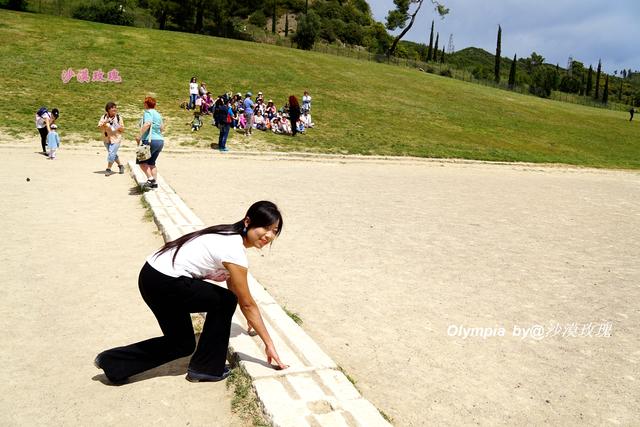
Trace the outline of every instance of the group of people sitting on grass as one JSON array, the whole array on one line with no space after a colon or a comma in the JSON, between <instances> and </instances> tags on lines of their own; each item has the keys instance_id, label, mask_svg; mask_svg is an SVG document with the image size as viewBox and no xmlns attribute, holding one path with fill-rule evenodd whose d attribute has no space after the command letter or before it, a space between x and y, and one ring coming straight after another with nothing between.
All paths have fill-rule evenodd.
<instances>
[{"instance_id":1,"label":"group of people sitting on grass","mask_svg":"<svg viewBox=\"0 0 640 427\"><path fill-rule=\"evenodd\" d=\"M247 92L243 98L241 93L220 95L214 99L206 87L206 83L198 85L195 76L190 82L190 98L188 103L184 103L184 108L194 111L194 117L191 123L192 131L198 131L203 126L203 116L213 115L212 124L218 127L224 122L234 129L243 131L247 135L251 135L253 130L270 131L281 134L294 135L314 126L311 116L311 97L306 90L303 95L301 105L295 96L290 96L282 108L278 109L271 98L266 101L262 92L258 92L254 102L252 92ZM224 104L229 115L223 118L220 114L215 114L216 108Z\"/></svg>"}]
</instances>

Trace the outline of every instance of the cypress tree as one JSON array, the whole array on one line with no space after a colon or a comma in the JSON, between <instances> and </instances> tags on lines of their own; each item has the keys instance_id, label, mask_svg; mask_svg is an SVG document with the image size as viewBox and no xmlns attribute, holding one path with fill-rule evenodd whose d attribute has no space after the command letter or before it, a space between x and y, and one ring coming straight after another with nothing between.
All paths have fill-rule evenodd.
<instances>
[{"instance_id":1,"label":"cypress tree","mask_svg":"<svg viewBox=\"0 0 640 427\"><path fill-rule=\"evenodd\" d=\"M591 64L588 71L587 83L586 87L586 91L585 95L588 96L592 95L591 94L592 87L593 83L593 70Z\"/></svg>"},{"instance_id":2,"label":"cypress tree","mask_svg":"<svg viewBox=\"0 0 640 427\"><path fill-rule=\"evenodd\" d=\"M434 21L432 20L429 45L427 55L427 61L430 61L432 58L433 47L434 27Z\"/></svg>"},{"instance_id":3,"label":"cypress tree","mask_svg":"<svg viewBox=\"0 0 640 427\"><path fill-rule=\"evenodd\" d=\"M554 90L558 90L559 81L560 79L559 64L556 64L556 67L554 72L552 88Z\"/></svg>"},{"instance_id":4,"label":"cypress tree","mask_svg":"<svg viewBox=\"0 0 640 427\"><path fill-rule=\"evenodd\" d=\"M596 78L595 89L595 93L594 98L597 99L599 98L599 89L601 73L601 61L600 59L598 65L597 69Z\"/></svg>"},{"instance_id":5,"label":"cypress tree","mask_svg":"<svg viewBox=\"0 0 640 427\"><path fill-rule=\"evenodd\" d=\"M495 65L494 72L495 82L498 83L500 82L500 70L501 48L501 27L500 24L498 28L497 39L496 51L495 58Z\"/></svg>"},{"instance_id":6,"label":"cypress tree","mask_svg":"<svg viewBox=\"0 0 640 427\"><path fill-rule=\"evenodd\" d=\"M445 61L445 50L444 45L441 52L440 61L442 63L446 62Z\"/></svg>"},{"instance_id":7,"label":"cypress tree","mask_svg":"<svg viewBox=\"0 0 640 427\"><path fill-rule=\"evenodd\" d=\"M621 78L620 81L620 85L618 93L618 100L621 101L622 101L623 84L623 80Z\"/></svg>"},{"instance_id":8,"label":"cypress tree","mask_svg":"<svg viewBox=\"0 0 640 427\"><path fill-rule=\"evenodd\" d=\"M308 0L305 0L305 16L308 12Z\"/></svg>"},{"instance_id":9,"label":"cypress tree","mask_svg":"<svg viewBox=\"0 0 640 427\"><path fill-rule=\"evenodd\" d=\"M276 0L273 0L272 22L272 34L275 34L276 32Z\"/></svg>"},{"instance_id":10,"label":"cypress tree","mask_svg":"<svg viewBox=\"0 0 640 427\"><path fill-rule=\"evenodd\" d=\"M288 17L288 12L285 16L285 37L288 37L289 28Z\"/></svg>"},{"instance_id":11,"label":"cypress tree","mask_svg":"<svg viewBox=\"0 0 640 427\"><path fill-rule=\"evenodd\" d=\"M610 76L606 75L604 90L603 94L602 101L603 104L607 104L608 100L609 90L609 77Z\"/></svg>"},{"instance_id":12,"label":"cypress tree","mask_svg":"<svg viewBox=\"0 0 640 427\"><path fill-rule=\"evenodd\" d=\"M435 62L436 58L436 52L438 52L438 51L439 33L436 33L436 38L434 48L432 55L432 58Z\"/></svg>"},{"instance_id":13,"label":"cypress tree","mask_svg":"<svg viewBox=\"0 0 640 427\"><path fill-rule=\"evenodd\" d=\"M513 60L511 64L509 75L508 85L509 89L513 89L515 85L516 71L516 55L514 54Z\"/></svg>"},{"instance_id":14,"label":"cypress tree","mask_svg":"<svg viewBox=\"0 0 640 427\"><path fill-rule=\"evenodd\" d=\"M584 73L581 73L581 82L580 86L579 93L580 96L584 95L585 91L585 78Z\"/></svg>"}]
</instances>

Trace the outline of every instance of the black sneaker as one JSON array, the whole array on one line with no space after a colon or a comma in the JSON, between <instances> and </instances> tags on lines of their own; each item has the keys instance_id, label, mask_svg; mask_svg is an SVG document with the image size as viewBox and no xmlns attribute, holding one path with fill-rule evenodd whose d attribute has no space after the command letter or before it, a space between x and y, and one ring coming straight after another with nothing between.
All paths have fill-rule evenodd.
<instances>
[{"instance_id":1,"label":"black sneaker","mask_svg":"<svg viewBox=\"0 0 640 427\"><path fill-rule=\"evenodd\" d=\"M143 184L143 189L154 189L158 188L158 185L156 181L154 179L153 181L149 180Z\"/></svg>"},{"instance_id":2,"label":"black sneaker","mask_svg":"<svg viewBox=\"0 0 640 427\"><path fill-rule=\"evenodd\" d=\"M106 372L102 366L102 361L101 354L98 354L94 360L94 366L99 369L103 371L105 375L111 384L116 385L120 385L124 384L129 380L126 378L121 380L117 380L110 377Z\"/></svg>"},{"instance_id":3,"label":"black sneaker","mask_svg":"<svg viewBox=\"0 0 640 427\"><path fill-rule=\"evenodd\" d=\"M119 168L119 174L124 174L125 170L125 169L124 165L120 165L118 166Z\"/></svg>"},{"instance_id":4,"label":"black sneaker","mask_svg":"<svg viewBox=\"0 0 640 427\"><path fill-rule=\"evenodd\" d=\"M189 368L187 374L185 378L187 381L194 382L215 382L223 380L227 378L230 374L231 370L225 366L223 373L220 376L201 373L195 371Z\"/></svg>"},{"instance_id":5,"label":"black sneaker","mask_svg":"<svg viewBox=\"0 0 640 427\"><path fill-rule=\"evenodd\" d=\"M110 169L108 167L105 171L105 177L107 177L115 173Z\"/></svg>"}]
</instances>

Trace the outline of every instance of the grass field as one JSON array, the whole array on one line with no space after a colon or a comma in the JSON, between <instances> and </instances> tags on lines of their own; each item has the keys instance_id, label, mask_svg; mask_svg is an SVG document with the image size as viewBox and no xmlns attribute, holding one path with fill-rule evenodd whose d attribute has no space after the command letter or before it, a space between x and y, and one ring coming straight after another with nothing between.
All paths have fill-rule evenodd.
<instances>
[{"instance_id":1,"label":"grass field","mask_svg":"<svg viewBox=\"0 0 640 427\"><path fill-rule=\"evenodd\" d=\"M143 96L153 93L158 99L158 109L168 121L167 139L182 145L205 147L215 140L217 130L209 125L194 135L189 130L190 113L179 108L179 104L188 97L188 81L193 74L205 81L214 94L224 92L262 91L280 107L290 93L300 96L306 88L313 97L313 117L317 127L301 137L294 138L260 133L253 138L279 150L353 154L369 154L513 161L548 162L611 168L640 168L640 124L628 121L628 114L524 96L403 68L275 46L180 33L106 25L37 14L18 13L2 10L0 14L0 77L2 122L0 132L17 137L28 135L37 138L32 116L40 105L61 109L61 137L81 141L100 139L95 125L109 99L117 102L126 124L135 124L141 115ZM74 79L64 85L60 73L67 68L109 71L115 67L123 78L123 83L79 83ZM239 143L243 138L235 134L230 144ZM126 136L132 140L134 132L130 125Z\"/></svg>"}]
</instances>

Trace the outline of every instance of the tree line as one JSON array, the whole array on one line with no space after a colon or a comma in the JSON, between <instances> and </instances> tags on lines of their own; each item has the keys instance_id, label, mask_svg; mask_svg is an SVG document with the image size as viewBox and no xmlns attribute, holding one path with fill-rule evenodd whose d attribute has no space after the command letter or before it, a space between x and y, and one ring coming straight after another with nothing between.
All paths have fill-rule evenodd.
<instances>
[{"instance_id":1,"label":"tree line","mask_svg":"<svg viewBox=\"0 0 640 427\"><path fill-rule=\"evenodd\" d=\"M528 84L529 92L538 96L547 98L551 96L552 91L556 91L588 97L607 105L609 101L610 93L614 91L618 102L630 104L636 106L640 106L640 91L631 84L624 85L628 75L630 82L634 73L630 70L625 70L618 79L616 70L613 76L602 72L602 63L599 59L595 75L592 65L587 70L583 63L570 58L567 69L562 69L558 63L554 66L545 63L545 58L533 51L530 57L520 60L524 68L528 73ZM496 83L501 83L501 64L503 59L501 54L502 30L499 24L497 34L494 74L493 76ZM508 81L508 87L512 89L516 86L517 66L517 58L515 54L510 66ZM616 87L611 89L609 82L610 78Z\"/></svg>"}]
</instances>

